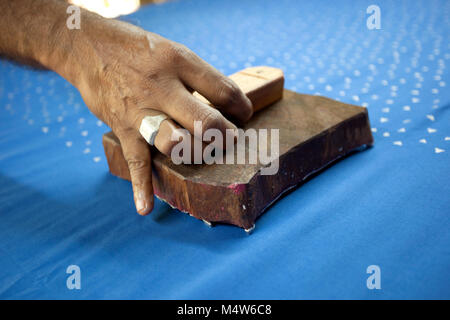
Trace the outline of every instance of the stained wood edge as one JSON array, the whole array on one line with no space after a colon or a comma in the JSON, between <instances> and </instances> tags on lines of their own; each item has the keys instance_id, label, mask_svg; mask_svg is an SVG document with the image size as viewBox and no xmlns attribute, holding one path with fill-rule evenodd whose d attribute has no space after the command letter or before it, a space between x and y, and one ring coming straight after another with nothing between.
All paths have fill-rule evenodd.
<instances>
[{"instance_id":1,"label":"stained wood edge","mask_svg":"<svg viewBox=\"0 0 450 320\"><path fill-rule=\"evenodd\" d=\"M311 174L318 172L353 151L365 145L369 146L373 145L373 138L370 126L367 109L361 107L361 112L350 118L294 147L279 159L280 170L275 176L262 176L258 173L247 183L237 185L225 186L210 185L196 181L186 180L168 167L163 166L160 158L165 156L157 152L153 159L153 168L152 172L154 191L156 196L170 205L199 219L212 222L227 223L247 229L252 227L256 219L275 201L287 191L302 184ZM103 143L111 174L130 180L129 171L118 138L110 131L103 136ZM288 164L292 161L299 163L309 163L309 167L303 167L301 172L295 170L298 166ZM344 145L335 149L336 141L343 141ZM290 168L288 179L284 178L286 171L286 167ZM215 194L219 198L212 202ZM305 155L309 156L306 160Z\"/></svg>"}]
</instances>

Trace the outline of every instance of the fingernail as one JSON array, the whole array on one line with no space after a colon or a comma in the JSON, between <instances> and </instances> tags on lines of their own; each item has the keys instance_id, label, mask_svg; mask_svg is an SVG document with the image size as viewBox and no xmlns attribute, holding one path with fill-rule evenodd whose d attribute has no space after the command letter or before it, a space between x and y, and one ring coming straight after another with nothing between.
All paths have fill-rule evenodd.
<instances>
[{"instance_id":1,"label":"fingernail","mask_svg":"<svg viewBox=\"0 0 450 320\"><path fill-rule=\"evenodd\" d=\"M146 201L142 199L137 199L136 203L136 207L137 211L140 215L145 215L147 212L148 211Z\"/></svg>"},{"instance_id":2,"label":"fingernail","mask_svg":"<svg viewBox=\"0 0 450 320\"><path fill-rule=\"evenodd\" d=\"M246 96L247 99L250 106L250 109L248 110L249 114L248 112L246 119L245 120L245 122L249 121L252 117L254 112L253 111L253 106L251 100Z\"/></svg>"},{"instance_id":3,"label":"fingernail","mask_svg":"<svg viewBox=\"0 0 450 320\"><path fill-rule=\"evenodd\" d=\"M148 210L149 208L145 199L145 196L142 190L139 190L136 194L136 199L135 204L136 202L136 208L137 212L141 215L143 215L147 214L149 210Z\"/></svg>"}]
</instances>

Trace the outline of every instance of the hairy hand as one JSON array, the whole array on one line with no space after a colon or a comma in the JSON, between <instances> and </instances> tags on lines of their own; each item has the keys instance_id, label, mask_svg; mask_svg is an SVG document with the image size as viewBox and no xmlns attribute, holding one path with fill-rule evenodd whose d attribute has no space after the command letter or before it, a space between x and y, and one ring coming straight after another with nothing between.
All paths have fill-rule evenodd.
<instances>
[{"instance_id":1,"label":"hairy hand","mask_svg":"<svg viewBox=\"0 0 450 320\"><path fill-rule=\"evenodd\" d=\"M234 83L182 45L123 22L91 16L88 21L84 20L78 35L73 43L74 49L70 63L65 67L73 82L80 92L85 102L92 112L110 126L119 139L130 171L136 208L141 215L149 214L153 207L153 193L151 179L151 156L149 146L139 133L140 123L145 116L163 112L175 121L164 121L154 145L164 154L169 155L174 143L170 140L171 132L180 125L193 133L195 121L202 121L203 129L215 128L223 131L237 128L223 114L228 115L240 121L247 121L252 115L251 102ZM192 95L193 90L197 91L211 102L215 108L208 105Z\"/></svg>"}]
</instances>

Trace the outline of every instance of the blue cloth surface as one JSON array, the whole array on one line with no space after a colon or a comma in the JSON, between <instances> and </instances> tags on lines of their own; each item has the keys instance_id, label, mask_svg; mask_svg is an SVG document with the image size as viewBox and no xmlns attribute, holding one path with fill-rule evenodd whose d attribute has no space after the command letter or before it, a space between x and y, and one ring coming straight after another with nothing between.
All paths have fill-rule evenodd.
<instances>
[{"instance_id":1,"label":"blue cloth surface","mask_svg":"<svg viewBox=\"0 0 450 320\"><path fill-rule=\"evenodd\" d=\"M211 228L157 200L152 215L143 218L135 213L130 183L109 175L100 136L109 129L89 112L76 89L55 73L33 70L5 61L0 61L0 298L51 299L111 298L190 299L254 299L350 298L373 299L411 298L450 298L450 165L450 82L450 1L376 1L381 10L381 30L368 30L366 9L373 1L240 1L192 1L186 0L144 7L135 13L122 19L186 45L224 73L229 74L249 66L268 65L284 69L287 89L310 94L317 94L368 107L375 140L374 148L358 153L339 162L278 201L257 221L254 233L249 236L240 228L224 225ZM77 264L81 271L81 290L68 290L66 267ZM381 290L369 290L366 284L370 264L381 268Z\"/></svg>"}]
</instances>

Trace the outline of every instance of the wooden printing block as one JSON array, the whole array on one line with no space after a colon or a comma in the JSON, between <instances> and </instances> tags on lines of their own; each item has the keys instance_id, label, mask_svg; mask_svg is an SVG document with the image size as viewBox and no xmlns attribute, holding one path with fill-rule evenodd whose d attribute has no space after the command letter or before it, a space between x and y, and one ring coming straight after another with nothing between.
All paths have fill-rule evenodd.
<instances>
[{"instance_id":1,"label":"wooden printing block","mask_svg":"<svg viewBox=\"0 0 450 320\"><path fill-rule=\"evenodd\" d=\"M153 184L155 195L172 206L197 218L209 222L218 222L231 224L250 230L261 213L285 192L301 183L312 174L324 168L334 161L363 146L370 146L373 142L368 116L366 108L346 104L323 97L300 94L284 89L282 99L261 111L255 113L253 117L242 129L279 129L279 171L273 175L261 175L262 164L228 164L176 165L167 157L152 148ZM281 97L283 81L280 77L280 70L266 67L256 67L244 70L230 77L236 82L252 101L256 111ZM111 131L103 136L103 144L111 173L125 179L131 180L119 141Z\"/></svg>"}]
</instances>

